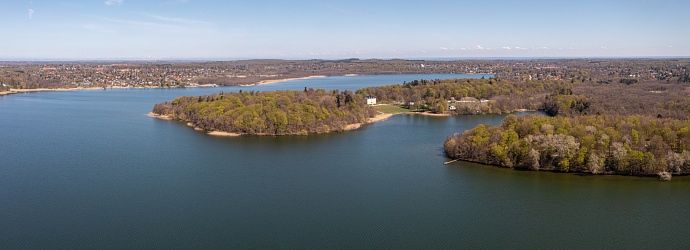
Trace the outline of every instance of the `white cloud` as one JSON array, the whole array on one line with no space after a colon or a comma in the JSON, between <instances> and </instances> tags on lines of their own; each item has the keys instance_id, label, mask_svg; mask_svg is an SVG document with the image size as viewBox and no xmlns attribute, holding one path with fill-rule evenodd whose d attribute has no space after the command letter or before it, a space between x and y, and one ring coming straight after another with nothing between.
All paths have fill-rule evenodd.
<instances>
[{"instance_id":1,"label":"white cloud","mask_svg":"<svg viewBox=\"0 0 690 250\"><path fill-rule=\"evenodd\" d=\"M439 47L440 50L444 50L445 51L450 50L448 48L444 47Z\"/></svg>"},{"instance_id":2,"label":"white cloud","mask_svg":"<svg viewBox=\"0 0 690 250\"><path fill-rule=\"evenodd\" d=\"M124 0L106 0L104 3L107 5L120 5L122 4Z\"/></svg>"},{"instance_id":3,"label":"white cloud","mask_svg":"<svg viewBox=\"0 0 690 250\"><path fill-rule=\"evenodd\" d=\"M502 47L502 49L507 50L511 50L511 47L509 47L505 46L507 47Z\"/></svg>"},{"instance_id":4,"label":"white cloud","mask_svg":"<svg viewBox=\"0 0 690 250\"><path fill-rule=\"evenodd\" d=\"M34 10L32 9L28 9L28 14L29 20L32 20L34 12Z\"/></svg>"},{"instance_id":5,"label":"white cloud","mask_svg":"<svg viewBox=\"0 0 690 250\"><path fill-rule=\"evenodd\" d=\"M475 49L478 50L483 50L486 48L482 47L484 46L479 45L475 46Z\"/></svg>"},{"instance_id":6,"label":"white cloud","mask_svg":"<svg viewBox=\"0 0 690 250\"><path fill-rule=\"evenodd\" d=\"M607 47L602 46L601 49L606 50L609 48Z\"/></svg>"},{"instance_id":7,"label":"white cloud","mask_svg":"<svg viewBox=\"0 0 690 250\"><path fill-rule=\"evenodd\" d=\"M515 46L517 47L514 47L514 49L521 50L526 50L526 48L519 47Z\"/></svg>"}]
</instances>

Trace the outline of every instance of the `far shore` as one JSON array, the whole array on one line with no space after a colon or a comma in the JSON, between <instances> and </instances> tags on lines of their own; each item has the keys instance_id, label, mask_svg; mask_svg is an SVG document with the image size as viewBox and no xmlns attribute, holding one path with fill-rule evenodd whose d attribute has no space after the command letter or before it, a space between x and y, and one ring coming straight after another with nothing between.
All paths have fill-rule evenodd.
<instances>
[{"instance_id":1,"label":"far shore","mask_svg":"<svg viewBox=\"0 0 690 250\"><path fill-rule=\"evenodd\" d=\"M308 79L315 78L319 78L328 77L324 75L316 75L314 76L303 77L295 78L288 78L284 79L268 80L260 81L257 83L253 84L239 85L242 86L253 86L258 85L269 84L287 81L294 80Z\"/></svg>"},{"instance_id":2,"label":"far shore","mask_svg":"<svg viewBox=\"0 0 690 250\"><path fill-rule=\"evenodd\" d=\"M63 91L86 90L94 90L105 89L102 87L78 87L76 88L59 88L51 89L47 88L25 89L11 89L7 91L0 91L0 96L21 93L37 92L50 91ZM122 86L108 86L107 89L134 89L157 88L180 88L178 87L172 87L150 86L124 87ZM218 85L212 84L206 84L202 85L187 85L184 87L215 87Z\"/></svg>"}]
</instances>

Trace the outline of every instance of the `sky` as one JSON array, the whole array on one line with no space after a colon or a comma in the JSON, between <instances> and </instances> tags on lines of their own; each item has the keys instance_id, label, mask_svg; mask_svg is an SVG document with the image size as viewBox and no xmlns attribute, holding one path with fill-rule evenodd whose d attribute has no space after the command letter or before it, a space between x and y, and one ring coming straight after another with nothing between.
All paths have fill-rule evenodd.
<instances>
[{"instance_id":1,"label":"sky","mask_svg":"<svg viewBox=\"0 0 690 250\"><path fill-rule=\"evenodd\" d=\"M288 59L396 58L411 59L436 58L531 57L690 57L690 2L686 0L516 0L450 1L432 0L416 1L398 0L394 1L358 0L349 1L305 0L285 1L133 0L0 0L0 60L151 60L155 59L214 60L267 58Z\"/></svg>"}]
</instances>

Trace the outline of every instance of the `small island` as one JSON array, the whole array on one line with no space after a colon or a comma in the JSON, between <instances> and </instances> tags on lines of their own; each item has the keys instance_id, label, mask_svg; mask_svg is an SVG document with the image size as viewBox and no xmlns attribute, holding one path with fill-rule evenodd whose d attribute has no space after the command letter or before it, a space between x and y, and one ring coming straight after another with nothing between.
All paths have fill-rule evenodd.
<instances>
[{"instance_id":1,"label":"small island","mask_svg":"<svg viewBox=\"0 0 690 250\"><path fill-rule=\"evenodd\" d=\"M383 115L376 117L377 111L367 104L364 97L351 91L328 91L321 89L306 89L302 91L258 91L221 93L202 96L185 96L177 98L171 102L167 102L155 104L151 116L156 117L187 122L191 126L199 130L207 131L212 135L304 135L314 133L324 133L356 129L363 124L382 119L387 116Z\"/></svg>"}]
</instances>

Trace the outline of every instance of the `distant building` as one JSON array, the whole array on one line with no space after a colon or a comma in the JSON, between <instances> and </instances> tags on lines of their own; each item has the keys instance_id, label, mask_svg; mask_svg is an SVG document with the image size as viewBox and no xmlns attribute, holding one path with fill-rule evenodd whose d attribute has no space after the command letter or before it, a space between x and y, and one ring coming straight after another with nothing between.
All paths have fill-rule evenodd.
<instances>
[{"instance_id":1,"label":"distant building","mask_svg":"<svg viewBox=\"0 0 690 250\"><path fill-rule=\"evenodd\" d=\"M376 97L372 96L373 95L369 95L365 97L366 101L368 105L375 105L376 103Z\"/></svg>"}]
</instances>

